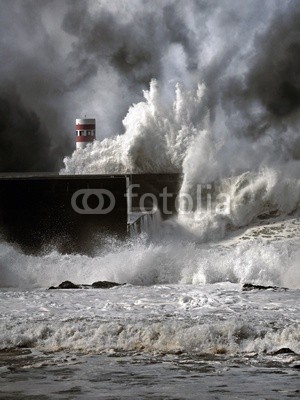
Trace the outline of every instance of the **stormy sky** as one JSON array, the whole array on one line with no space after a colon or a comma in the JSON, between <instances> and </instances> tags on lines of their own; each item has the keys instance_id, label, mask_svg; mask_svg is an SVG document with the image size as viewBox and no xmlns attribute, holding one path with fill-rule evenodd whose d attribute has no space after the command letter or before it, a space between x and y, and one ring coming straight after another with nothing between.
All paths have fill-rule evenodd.
<instances>
[{"instance_id":1,"label":"stormy sky","mask_svg":"<svg viewBox=\"0 0 300 400\"><path fill-rule=\"evenodd\" d=\"M180 82L189 89L201 82L206 83L211 123L229 130L238 136L254 141L262 135L275 135L276 139L287 143L286 158L300 159L299 123L300 119L300 2L296 0L285 1L267 0L12 0L0 0L0 172L17 171L56 171L60 169L63 157L74 151L74 125L75 117L97 117L97 135L99 139L123 132L122 121L130 105L141 100L142 90L149 87L150 80L155 77L163 88L167 102L176 82Z\"/></svg>"}]
</instances>

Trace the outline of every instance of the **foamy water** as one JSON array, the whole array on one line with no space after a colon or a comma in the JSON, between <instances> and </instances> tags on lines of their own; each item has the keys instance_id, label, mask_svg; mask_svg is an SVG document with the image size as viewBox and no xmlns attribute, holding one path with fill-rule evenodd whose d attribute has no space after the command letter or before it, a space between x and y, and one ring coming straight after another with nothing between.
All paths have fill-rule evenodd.
<instances>
[{"instance_id":1,"label":"foamy water","mask_svg":"<svg viewBox=\"0 0 300 400\"><path fill-rule=\"evenodd\" d=\"M203 130L203 114L207 112L201 102L205 89L202 84L194 91L186 92L178 85L176 86L175 99L173 104L166 106L157 82L153 80L150 85L150 91L144 91L145 100L131 107L123 121L125 133L93 143L85 149L74 152L71 158L65 158L65 167L61 172L62 174L91 173L160 172L176 172L181 171L184 158L193 137Z\"/></svg>"},{"instance_id":2,"label":"foamy water","mask_svg":"<svg viewBox=\"0 0 300 400\"><path fill-rule=\"evenodd\" d=\"M81 255L63 255L53 250L44 256L26 256L9 244L1 243L1 266L2 286L8 288L1 291L1 331L0 342L2 348L31 347L46 351L97 352L122 351L168 352L172 353L177 351L207 353L225 352L229 354L244 353L271 353L282 347L287 347L299 354L299 314L298 299L300 286L299 261L300 216L295 216L288 219L280 217L270 219L233 233L224 240L202 244L178 237L178 229L170 220L161 225L161 238L142 235L124 243L113 242L93 258ZM100 280L109 280L128 284L111 290L70 290L54 292L44 289L65 280L88 284ZM246 282L263 285L273 285L288 287L288 291L268 291L248 293L241 292L241 284Z\"/></svg>"},{"instance_id":3,"label":"foamy water","mask_svg":"<svg viewBox=\"0 0 300 400\"><path fill-rule=\"evenodd\" d=\"M0 245L1 265L1 286L27 289L36 288L46 288L66 280L89 284L98 280L108 280L136 285L170 284L200 284L220 282L249 283L268 285L287 286L293 288L300 288L299 269L299 248L300 226L299 215L288 219L280 217L254 224L249 227L233 232L224 239L215 242L201 243L195 235L184 227L176 220L163 222L155 238L143 234L123 242L114 240L108 241L105 247L99 250L99 254L93 257L77 254L61 254L54 249L41 256L26 255L4 241Z\"/></svg>"},{"instance_id":4,"label":"foamy water","mask_svg":"<svg viewBox=\"0 0 300 400\"><path fill-rule=\"evenodd\" d=\"M182 351L188 353L224 353L228 354L245 353L271 353L283 348L289 348L296 353L300 353L299 340L299 304L294 302L297 291L282 292L252 293L242 292L239 284L226 283L193 287L182 285L158 285L150 287L126 286L106 291L89 290L85 291L67 291L57 292L36 290L27 292L11 291L1 292L1 348L31 347L46 351L60 351L65 350L73 352L93 353L117 351L133 351L171 353ZM6 332L2 330L5 323Z\"/></svg>"}]
</instances>

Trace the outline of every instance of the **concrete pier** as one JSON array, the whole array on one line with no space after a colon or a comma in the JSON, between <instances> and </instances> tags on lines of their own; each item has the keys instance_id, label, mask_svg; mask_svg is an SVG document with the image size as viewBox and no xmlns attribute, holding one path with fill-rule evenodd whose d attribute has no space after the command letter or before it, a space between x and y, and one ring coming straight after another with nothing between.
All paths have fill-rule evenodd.
<instances>
[{"instance_id":1,"label":"concrete pier","mask_svg":"<svg viewBox=\"0 0 300 400\"><path fill-rule=\"evenodd\" d=\"M111 175L66 175L44 174L12 174L0 177L0 234L6 241L17 244L24 252L32 254L47 250L53 246L63 253L69 252L92 254L97 246L106 240L108 235L116 236L121 239L127 237L129 216L132 210L137 211L141 205L149 210L153 205L153 199L157 199L156 203L161 212L163 218L168 218L175 213L175 201L180 186L181 174L133 174ZM168 193L168 197L164 199L161 195L165 189Z\"/></svg>"}]
</instances>

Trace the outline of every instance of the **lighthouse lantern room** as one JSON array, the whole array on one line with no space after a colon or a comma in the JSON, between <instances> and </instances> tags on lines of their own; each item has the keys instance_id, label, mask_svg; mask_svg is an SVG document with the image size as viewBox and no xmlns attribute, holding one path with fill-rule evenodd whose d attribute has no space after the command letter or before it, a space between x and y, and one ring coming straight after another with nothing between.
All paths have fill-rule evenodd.
<instances>
[{"instance_id":1,"label":"lighthouse lantern room","mask_svg":"<svg viewBox=\"0 0 300 400\"><path fill-rule=\"evenodd\" d=\"M95 119L88 119L84 118L86 119L76 119L76 149L84 148L88 144L93 142L96 138L96 123Z\"/></svg>"}]
</instances>

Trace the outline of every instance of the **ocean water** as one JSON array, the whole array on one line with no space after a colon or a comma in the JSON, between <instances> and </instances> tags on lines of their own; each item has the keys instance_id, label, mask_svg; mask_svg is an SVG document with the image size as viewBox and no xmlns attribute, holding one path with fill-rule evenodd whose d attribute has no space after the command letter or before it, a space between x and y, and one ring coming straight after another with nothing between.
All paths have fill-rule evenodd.
<instances>
[{"instance_id":1,"label":"ocean water","mask_svg":"<svg viewBox=\"0 0 300 400\"><path fill-rule=\"evenodd\" d=\"M300 292L299 259L300 215L296 214L287 218L277 217L241 229L218 241L201 244L188 240L156 239L145 234L123 243L111 243L94 258L81 255L62 255L54 250L42 256L27 256L5 242L0 243L2 287L0 293L0 396L7 399L134 398L172 399L265 398L272 399L299 398L300 338L299 320L300 314L299 296ZM112 289L46 290L49 286L68 279L76 283L91 283L98 280L111 280L127 284ZM265 285L276 285L288 289L242 291L244 282Z\"/></svg>"},{"instance_id":2,"label":"ocean water","mask_svg":"<svg viewBox=\"0 0 300 400\"><path fill-rule=\"evenodd\" d=\"M201 85L194 91L186 92L180 86L176 87L174 103L168 108L164 103L157 82L153 81L144 101L131 107L124 121L125 134L95 143L65 159L63 173L183 172L179 214L165 223L155 218L145 224L143 232L123 241L107 236L104 246L97 248L93 257L77 254L62 254L52 247L39 256L26 255L17 247L2 240L0 244L0 397L7 399L96 399L100 398L169 399L282 399L299 398L300 340L300 211L300 161L288 158L286 150L290 144L271 140L266 136L254 142L208 129L207 109L202 104L205 88ZM188 195L195 202L197 198L196 186L215 183L227 201L228 209L186 209L183 199ZM101 280L114 281L125 285L106 290L87 289L53 291L46 288L66 280L87 284ZM278 289L243 291L243 283L278 287Z\"/></svg>"}]
</instances>

